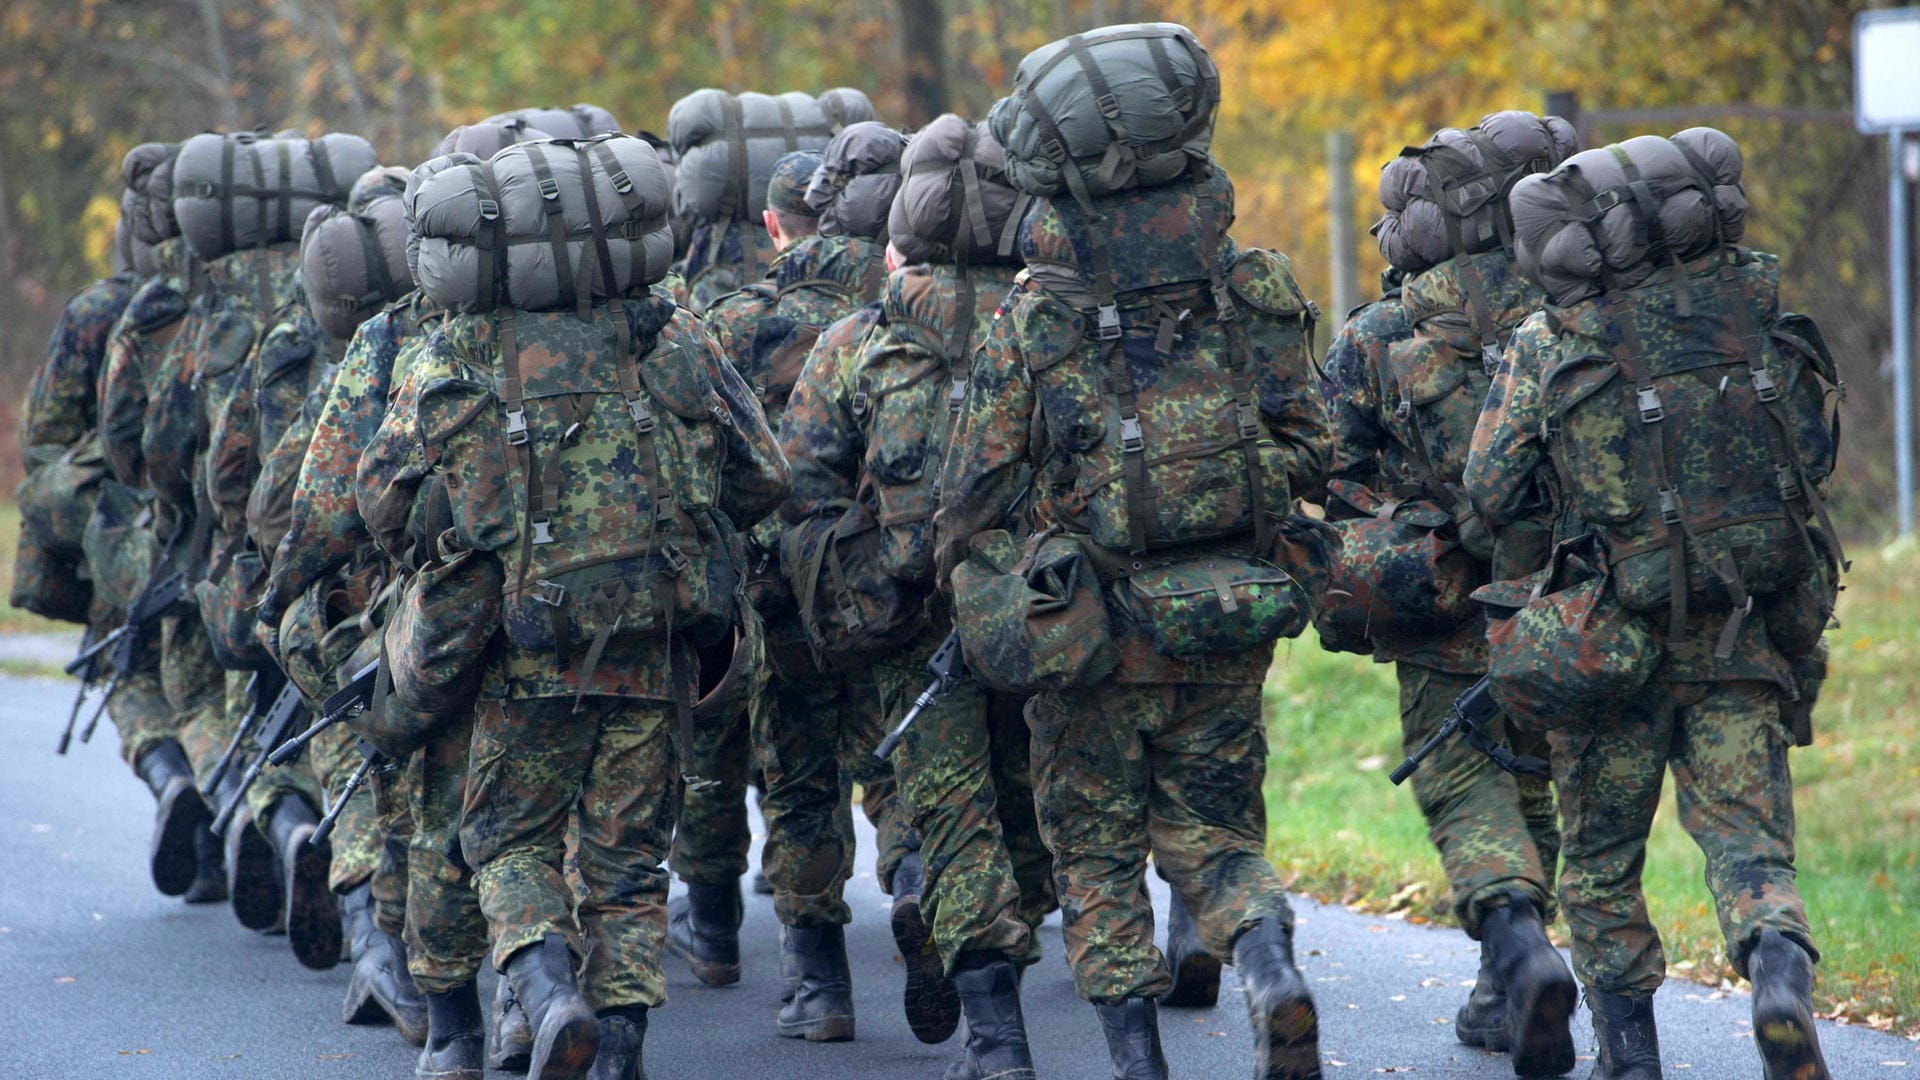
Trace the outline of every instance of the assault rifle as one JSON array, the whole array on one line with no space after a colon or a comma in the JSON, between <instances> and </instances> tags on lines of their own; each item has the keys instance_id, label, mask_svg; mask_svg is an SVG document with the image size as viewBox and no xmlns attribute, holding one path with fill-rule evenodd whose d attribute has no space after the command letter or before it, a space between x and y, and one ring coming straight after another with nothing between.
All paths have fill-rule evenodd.
<instances>
[{"instance_id":1,"label":"assault rifle","mask_svg":"<svg viewBox=\"0 0 1920 1080\"><path fill-rule=\"evenodd\" d=\"M82 682L72 717L62 735L57 752L66 753L77 716L88 687L97 679L102 657L113 669L99 703L82 731L81 742L89 742L119 682L133 666L136 650L147 629L185 596L188 584L184 569L175 569L152 580L130 606L126 622L96 642L89 632L78 655L64 666L65 673L81 677Z\"/></svg>"},{"instance_id":2,"label":"assault rifle","mask_svg":"<svg viewBox=\"0 0 1920 1080\"><path fill-rule=\"evenodd\" d=\"M80 671L73 673L79 676L80 682L75 701L58 743L56 753L63 756L67 753L83 705L88 691L97 679L99 672L98 657L87 661ZM85 653L92 640L93 630L90 624L84 630L80 650Z\"/></svg>"},{"instance_id":3,"label":"assault rifle","mask_svg":"<svg viewBox=\"0 0 1920 1080\"><path fill-rule=\"evenodd\" d=\"M257 671L250 677L246 691L250 703L249 710L238 726L211 773L205 787L209 791L217 790L231 767L240 748L248 738L252 737L285 686L285 676L277 670Z\"/></svg>"},{"instance_id":4,"label":"assault rifle","mask_svg":"<svg viewBox=\"0 0 1920 1080\"><path fill-rule=\"evenodd\" d=\"M1471 747L1484 754L1509 773L1545 778L1551 775L1548 763L1539 757L1517 754L1488 733L1487 727L1500 713L1500 708L1491 695L1489 677L1483 676L1452 703L1449 717L1442 727L1390 774L1390 781L1397 786L1403 783L1420 767L1422 762L1444 742L1457 734L1463 735Z\"/></svg>"},{"instance_id":5,"label":"assault rifle","mask_svg":"<svg viewBox=\"0 0 1920 1080\"><path fill-rule=\"evenodd\" d=\"M907 731L921 713L933 704L966 675L959 634L956 628L939 646L927 662L926 669L933 681L922 691L901 721L883 740L874 752L876 759L887 760L895 750Z\"/></svg>"},{"instance_id":6,"label":"assault rifle","mask_svg":"<svg viewBox=\"0 0 1920 1080\"><path fill-rule=\"evenodd\" d=\"M258 751L230 798L211 826L214 832L223 834L245 798L248 791L264 770L270 754L303 726L309 713L297 687L289 680L285 680L279 689L255 732L255 741Z\"/></svg>"},{"instance_id":7,"label":"assault rifle","mask_svg":"<svg viewBox=\"0 0 1920 1080\"><path fill-rule=\"evenodd\" d=\"M310 836L308 843L315 846L325 842L330 835L349 801L368 780L373 772L384 772L396 767L394 763L364 739L358 739L357 749L363 756L363 762L347 780L338 796Z\"/></svg>"},{"instance_id":8,"label":"assault rifle","mask_svg":"<svg viewBox=\"0 0 1920 1080\"><path fill-rule=\"evenodd\" d=\"M268 756L268 763L275 766L283 766L297 759L308 743L333 725L364 713L371 707L379 666L377 659L361 669L347 686L329 696L322 704L320 719L272 751Z\"/></svg>"}]
</instances>

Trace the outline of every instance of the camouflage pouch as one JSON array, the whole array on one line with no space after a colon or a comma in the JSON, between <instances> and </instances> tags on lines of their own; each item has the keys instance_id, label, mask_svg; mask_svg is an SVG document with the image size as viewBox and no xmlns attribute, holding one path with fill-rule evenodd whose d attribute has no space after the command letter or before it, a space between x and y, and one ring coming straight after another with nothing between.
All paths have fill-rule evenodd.
<instances>
[{"instance_id":1,"label":"camouflage pouch","mask_svg":"<svg viewBox=\"0 0 1920 1080\"><path fill-rule=\"evenodd\" d=\"M443 716L473 703L492 643L503 622L501 614L505 575L498 555L486 552L445 550L448 533L441 534L438 554L407 579L383 628L385 663L393 694L403 709Z\"/></svg>"},{"instance_id":2,"label":"camouflage pouch","mask_svg":"<svg viewBox=\"0 0 1920 1080\"><path fill-rule=\"evenodd\" d=\"M102 481L99 497L84 532L83 548L91 578L93 597L110 613L123 613L146 587L162 546L153 524L148 494L109 479ZM25 584L34 587L16 571L15 588L18 592ZM23 537L22 558L27 550Z\"/></svg>"},{"instance_id":3,"label":"camouflage pouch","mask_svg":"<svg viewBox=\"0 0 1920 1080\"><path fill-rule=\"evenodd\" d=\"M1452 515L1431 500L1383 498L1360 483L1329 481L1329 512L1341 537L1340 555L1331 572L1324 605L1314 623L1324 646L1331 650L1372 654L1374 641L1418 640L1449 632L1473 616L1472 592L1487 581L1486 564L1465 550L1452 529Z\"/></svg>"},{"instance_id":4,"label":"camouflage pouch","mask_svg":"<svg viewBox=\"0 0 1920 1080\"><path fill-rule=\"evenodd\" d=\"M925 625L924 593L887 572L883 531L864 497L824 512L789 529L781 539L781 567L792 583L800 618L816 657L859 657L899 646Z\"/></svg>"},{"instance_id":5,"label":"camouflage pouch","mask_svg":"<svg viewBox=\"0 0 1920 1080\"><path fill-rule=\"evenodd\" d=\"M739 616L733 630L714 645L696 649L698 688L692 707L693 719L698 723L720 722L744 712L751 700L764 690L770 672L764 623L752 604L742 598L736 605ZM696 770L696 775L710 775L706 771Z\"/></svg>"},{"instance_id":6,"label":"camouflage pouch","mask_svg":"<svg viewBox=\"0 0 1920 1080\"><path fill-rule=\"evenodd\" d=\"M1811 746L1814 740L1813 712L1828 672L1828 652L1824 640L1820 640L1809 654L1795 661L1793 667L1794 687L1792 697L1781 705L1783 723L1795 747Z\"/></svg>"},{"instance_id":7,"label":"camouflage pouch","mask_svg":"<svg viewBox=\"0 0 1920 1080\"><path fill-rule=\"evenodd\" d=\"M347 726L391 760L404 761L425 742L449 714L413 710L406 707L393 693L391 678L393 663L384 653L385 637L380 633L369 633L357 643L334 675L335 689L343 689L370 663L381 660L381 672L375 683L372 699L366 709L345 719Z\"/></svg>"},{"instance_id":8,"label":"camouflage pouch","mask_svg":"<svg viewBox=\"0 0 1920 1080\"><path fill-rule=\"evenodd\" d=\"M1110 674L1119 659L1096 572L1080 542L1052 531L1037 533L1018 544L1005 530L992 530L972 537L970 556L952 571L955 617L969 674L990 689L1015 693L1093 686Z\"/></svg>"},{"instance_id":9,"label":"camouflage pouch","mask_svg":"<svg viewBox=\"0 0 1920 1080\"><path fill-rule=\"evenodd\" d=\"M257 606L265 591L268 573L261 557L243 539L236 542L215 564L204 581L195 584L194 593L216 661L227 670L262 671L274 665L274 659L259 639Z\"/></svg>"},{"instance_id":10,"label":"camouflage pouch","mask_svg":"<svg viewBox=\"0 0 1920 1080\"><path fill-rule=\"evenodd\" d=\"M1560 544L1547 568L1529 579L1491 583L1472 595L1489 610L1488 653L1490 688L1496 701L1521 730L1535 733L1591 725L1604 709L1638 693L1662 661L1662 647L1646 620L1625 609L1613 592L1611 573L1599 553L1594 537L1590 534Z\"/></svg>"},{"instance_id":11,"label":"camouflage pouch","mask_svg":"<svg viewBox=\"0 0 1920 1080\"><path fill-rule=\"evenodd\" d=\"M108 472L98 437L94 435L57 454L51 447L30 447L27 451L29 473L16 492L23 538L57 559L78 560L82 555L85 530L97 500L99 487Z\"/></svg>"},{"instance_id":12,"label":"camouflage pouch","mask_svg":"<svg viewBox=\"0 0 1920 1080\"><path fill-rule=\"evenodd\" d=\"M282 670L310 701L322 701L338 688L337 676L367 637L377 637L376 612L384 608L392 589L383 589L378 569L369 567L355 573L323 580L300 595L283 615L278 633L279 660ZM376 600L375 589L383 594Z\"/></svg>"},{"instance_id":13,"label":"camouflage pouch","mask_svg":"<svg viewBox=\"0 0 1920 1080\"><path fill-rule=\"evenodd\" d=\"M1149 633L1155 653L1172 657L1241 652L1300 634L1312 619L1317 600L1311 587L1277 565L1260 558L1223 553L1134 569L1116 592L1124 610Z\"/></svg>"},{"instance_id":14,"label":"camouflage pouch","mask_svg":"<svg viewBox=\"0 0 1920 1080\"><path fill-rule=\"evenodd\" d=\"M92 582L82 575L80 560L54 555L29 536L22 535L15 553L14 575L8 601L11 605L54 620L82 624L88 621L95 594Z\"/></svg>"}]
</instances>

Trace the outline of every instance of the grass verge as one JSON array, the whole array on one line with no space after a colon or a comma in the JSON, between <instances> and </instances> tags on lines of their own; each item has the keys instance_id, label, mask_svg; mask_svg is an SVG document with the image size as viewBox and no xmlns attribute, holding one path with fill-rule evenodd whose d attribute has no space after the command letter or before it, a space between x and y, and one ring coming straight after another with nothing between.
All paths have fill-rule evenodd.
<instances>
[{"instance_id":1,"label":"grass verge","mask_svg":"<svg viewBox=\"0 0 1920 1080\"><path fill-rule=\"evenodd\" d=\"M1815 717L1816 743L1793 753L1800 885L1823 957L1817 1001L1824 1015L1920 1038L1920 770L1920 670L1910 649L1920 638L1920 548L1908 543L1858 558L1841 599L1841 627L1828 635L1833 660ZM1310 637L1281 645L1265 689L1272 755L1267 786L1270 854L1296 890L1415 922L1448 921L1446 883L1410 791L1391 786L1385 773L1400 761L1396 688L1391 668L1356 656L1324 653ZM1677 822L1669 783L1651 838L1644 882L1652 915L1666 943L1671 974L1715 985L1731 979L1699 852Z\"/></svg>"}]
</instances>

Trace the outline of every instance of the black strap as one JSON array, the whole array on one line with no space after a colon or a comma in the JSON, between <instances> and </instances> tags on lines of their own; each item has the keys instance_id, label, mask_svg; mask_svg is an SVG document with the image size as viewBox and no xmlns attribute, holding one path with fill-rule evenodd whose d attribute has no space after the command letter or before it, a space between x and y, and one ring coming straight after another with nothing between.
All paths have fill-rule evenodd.
<instances>
[{"instance_id":1,"label":"black strap","mask_svg":"<svg viewBox=\"0 0 1920 1080\"><path fill-rule=\"evenodd\" d=\"M528 143L525 150L534 173L548 227L548 236L561 293L562 307L573 307L583 321L590 318L591 299L590 290L584 297L576 287L575 272L569 253L567 233L559 185L552 173L542 144Z\"/></svg>"},{"instance_id":2,"label":"black strap","mask_svg":"<svg viewBox=\"0 0 1920 1080\"><path fill-rule=\"evenodd\" d=\"M576 145L577 164L588 217L592 241L598 264L604 295L610 299L620 295L616 274L591 166L586 147Z\"/></svg>"}]
</instances>

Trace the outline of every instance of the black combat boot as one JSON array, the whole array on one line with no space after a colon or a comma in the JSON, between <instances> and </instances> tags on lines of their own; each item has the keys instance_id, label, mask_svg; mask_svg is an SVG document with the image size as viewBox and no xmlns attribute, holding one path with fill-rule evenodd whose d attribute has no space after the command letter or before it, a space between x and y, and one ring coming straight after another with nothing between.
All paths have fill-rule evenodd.
<instances>
[{"instance_id":1,"label":"black combat boot","mask_svg":"<svg viewBox=\"0 0 1920 1080\"><path fill-rule=\"evenodd\" d=\"M1173 979L1173 986L1160 1000L1168 1006L1210 1008L1217 1004L1222 964L1201 945L1193 918L1178 891L1173 890L1168 911L1166 959Z\"/></svg>"},{"instance_id":2,"label":"black combat boot","mask_svg":"<svg viewBox=\"0 0 1920 1080\"><path fill-rule=\"evenodd\" d=\"M780 970L782 981L782 992L781 1001L783 1005L792 1001L798 992L801 978L797 957L794 953L788 941L789 928L783 925L780 929Z\"/></svg>"},{"instance_id":3,"label":"black combat boot","mask_svg":"<svg viewBox=\"0 0 1920 1080\"><path fill-rule=\"evenodd\" d=\"M203 823L196 828L194 838L196 869L194 881L181 899L188 904L216 903L229 898L222 845L219 837L212 832L208 824Z\"/></svg>"},{"instance_id":4,"label":"black combat boot","mask_svg":"<svg viewBox=\"0 0 1920 1080\"><path fill-rule=\"evenodd\" d=\"M575 972L576 961L563 936L549 933L538 943L520 949L509 958L505 975L512 983L514 996L525 1010L535 1036L528 1068L529 1080L578 1080L586 1075L598 1051L600 1029L594 1013L580 993Z\"/></svg>"},{"instance_id":5,"label":"black combat boot","mask_svg":"<svg viewBox=\"0 0 1920 1080\"><path fill-rule=\"evenodd\" d=\"M634 1005L602 1010L598 1017L599 1031L599 1048L588 1080L646 1080L643 1056L644 1039L647 1028L648 1006Z\"/></svg>"},{"instance_id":6,"label":"black combat boot","mask_svg":"<svg viewBox=\"0 0 1920 1080\"><path fill-rule=\"evenodd\" d=\"M1095 1005L1109 1049L1115 1080L1168 1080L1169 1074L1160 1039L1155 1001L1147 998L1129 998L1115 1005Z\"/></svg>"},{"instance_id":7,"label":"black combat boot","mask_svg":"<svg viewBox=\"0 0 1920 1080\"><path fill-rule=\"evenodd\" d=\"M284 930L285 899L284 884L276 867L273 849L255 824L251 810L243 804L227 824L224 836L224 857L230 902L237 920L248 929L270 933Z\"/></svg>"},{"instance_id":8,"label":"black combat boot","mask_svg":"<svg viewBox=\"0 0 1920 1080\"><path fill-rule=\"evenodd\" d=\"M407 969L406 944L377 927L371 885L363 882L340 899L341 916L354 966L342 1012L346 1024L372 1024L390 1020L404 1040L415 1046L423 1046L430 1031L426 1005Z\"/></svg>"},{"instance_id":9,"label":"black combat boot","mask_svg":"<svg viewBox=\"0 0 1920 1080\"><path fill-rule=\"evenodd\" d=\"M498 1071L526 1072L530 1061L534 1038L532 1029L525 1010L514 996L510 981L501 976L496 982L496 989L488 1031L487 1068Z\"/></svg>"},{"instance_id":10,"label":"black combat boot","mask_svg":"<svg viewBox=\"0 0 1920 1080\"><path fill-rule=\"evenodd\" d=\"M1589 992L1588 996L1598 1048L1597 1061L1587 1080L1661 1080L1659 1045L1652 998Z\"/></svg>"},{"instance_id":11,"label":"black combat boot","mask_svg":"<svg viewBox=\"0 0 1920 1080\"><path fill-rule=\"evenodd\" d=\"M739 883L734 881L725 884L709 885L689 882L686 894L671 901L669 907L668 946L672 951L688 960L694 974L707 986L716 987L736 984L741 978L738 933L743 914Z\"/></svg>"},{"instance_id":12,"label":"black combat boot","mask_svg":"<svg viewBox=\"0 0 1920 1080\"><path fill-rule=\"evenodd\" d=\"M1517 1077L1561 1076L1574 1068L1575 1058L1570 1022L1579 994L1570 970L1547 936L1538 908L1523 892L1509 891L1504 905L1483 908L1481 922L1482 951L1491 951L1496 976L1506 995L1506 1020L1509 1054Z\"/></svg>"},{"instance_id":13,"label":"black combat boot","mask_svg":"<svg viewBox=\"0 0 1920 1080\"><path fill-rule=\"evenodd\" d=\"M1763 1060L1766 1080L1828 1080L1830 1074L1819 1045L1812 1000L1814 974L1811 956L1801 945L1772 929L1761 931L1746 961L1753 989L1752 1018L1755 1039Z\"/></svg>"},{"instance_id":14,"label":"black combat boot","mask_svg":"<svg viewBox=\"0 0 1920 1080\"><path fill-rule=\"evenodd\" d=\"M926 885L921 854L915 849L904 856L893 876L892 933L906 971L903 1005L912 1032L922 1043L937 1044L946 1041L958 1026L962 1004L953 982L948 979L920 901Z\"/></svg>"},{"instance_id":15,"label":"black combat boot","mask_svg":"<svg viewBox=\"0 0 1920 1080\"><path fill-rule=\"evenodd\" d=\"M150 872L155 886L165 896L183 896L196 884L199 862L195 839L198 830L210 821L213 816L195 786L190 763L178 741L164 740L147 750L140 758L136 770L156 798L155 826L150 846Z\"/></svg>"},{"instance_id":16,"label":"black combat boot","mask_svg":"<svg viewBox=\"0 0 1920 1080\"><path fill-rule=\"evenodd\" d=\"M947 1068L943 1080L1036 1080L1020 1002L1016 967L1000 952L971 952L960 955L953 981L960 1000L966 1024L964 1056Z\"/></svg>"},{"instance_id":17,"label":"black combat boot","mask_svg":"<svg viewBox=\"0 0 1920 1080\"><path fill-rule=\"evenodd\" d=\"M286 904L286 926L290 944L299 962L311 969L324 970L335 966L341 957L343 935L338 905L329 887L330 845L324 842L316 846L309 842L320 819L304 797L289 792L278 797L268 809L265 831L283 874L283 893Z\"/></svg>"},{"instance_id":18,"label":"black combat boot","mask_svg":"<svg viewBox=\"0 0 1920 1080\"><path fill-rule=\"evenodd\" d=\"M799 972L801 978L793 999L778 1012L777 1031L780 1036L818 1042L846 1041L855 1038L855 1021L849 968L843 925L831 925L785 928L783 942Z\"/></svg>"},{"instance_id":19,"label":"black combat boot","mask_svg":"<svg viewBox=\"0 0 1920 1080\"><path fill-rule=\"evenodd\" d=\"M1239 934L1233 945L1234 962L1245 988L1253 1035L1257 1080L1312 1080L1321 1076L1317 1039L1317 1014L1307 984L1295 965L1290 931L1276 918L1262 918Z\"/></svg>"},{"instance_id":20,"label":"black combat boot","mask_svg":"<svg viewBox=\"0 0 1920 1080\"><path fill-rule=\"evenodd\" d=\"M429 1034L416 1065L416 1080L483 1080L483 1052L484 1036L476 983L465 983L445 993L425 995L425 1005L429 1020Z\"/></svg>"},{"instance_id":21,"label":"black combat boot","mask_svg":"<svg viewBox=\"0 0 1920 1080\"><path fill-rule=\"evenodd\" d=\"M1460 1043L1496 1052L1506 1052L1510 1045L1507 1018L1506 995L1492 961L1492 950L1483 945L1480 951L1480 964L1477 978L1468 1000L1457 1012L1454 1028Z\"/></svg>"}]
</instances>

